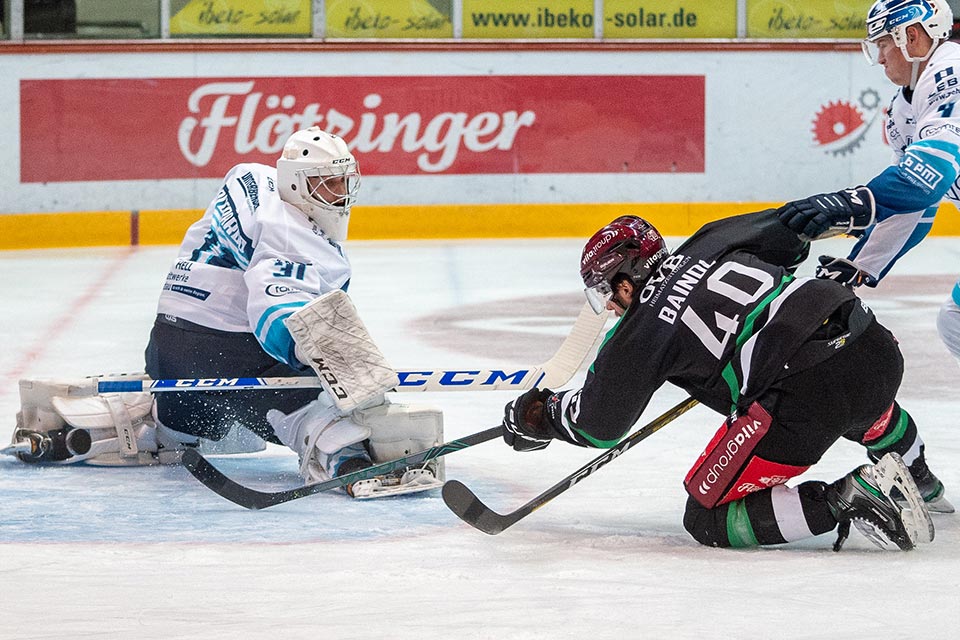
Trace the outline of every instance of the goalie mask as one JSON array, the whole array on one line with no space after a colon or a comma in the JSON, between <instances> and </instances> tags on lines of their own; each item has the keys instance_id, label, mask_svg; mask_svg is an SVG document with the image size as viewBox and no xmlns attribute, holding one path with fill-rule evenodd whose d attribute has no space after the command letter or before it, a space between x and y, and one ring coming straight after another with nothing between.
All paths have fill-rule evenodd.
<instances>
[{"instance_id":1,"label":"goalie mask","mask_svg":"<svg viewBox=\"0 0 960 640\"><path fill-rule=\"evenodd\" d=\"M646 221L636 216L623 216L616 219L592 236L585 246L581 257L581 274L585 287L586 298L596 313L602 313L613 294L613 282L623 274L630 278L637 289L659 266L661 262L670 255L665 242L658 231Z\"/></svg>"},{"instance_id":2,"label":"goalie mask","mask_svg":"<svg viewBox=\"0 0 960 640\"><path fill-rule=\"evenodd\" d=\"M949 39L953 26L952 10L946 0L877 0L870 9L866 17L867 37L862 44L864 53L870 63L875 65L878 56L876 42L889 34L907 62L922 62L928 59L940 42ZM912 57L907 50L907 26L918 24L934 41L928 52L920 58Z\"/></svg>"},{"instance_id":3,"label":"goalie mask","mask_svg":"<svg viewBox=\"0 0 960 640\"><path fill-rule=\"evenodd\" d=\"M360 174L357 162L342 138L325 132L317 126L291 134L276 164L280 198L297 208L310 218L330 240L341 242L346 239L351 205L355 202L360 184Z\"/></svg>"}]
</instances>

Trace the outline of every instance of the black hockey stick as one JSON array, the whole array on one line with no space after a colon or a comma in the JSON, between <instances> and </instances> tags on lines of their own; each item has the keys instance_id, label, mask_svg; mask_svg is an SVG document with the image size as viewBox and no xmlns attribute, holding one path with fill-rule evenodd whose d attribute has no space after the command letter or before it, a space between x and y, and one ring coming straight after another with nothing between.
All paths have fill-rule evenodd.
<instances>
[{"instance_id":1,"label":"black hockey stick","mask_svg":"<svg viewBox=\"0 0 960 640\"><path fill-rule=\"evenodd\" d=\"M461 482L454 480L448 481L443 485L442 494L445 504L462 520L483 532L492 535L498 534L572 487L632 447L681 415L697 404L697 400L688 398L585 465L519 508L507 514L500 514L492 510L479 500L473 492Z\"/></svg>"},{"instance_id":2,"label":"black hockey stick","mask_svg":"<svg viewBox=\"0 0 960 640\"><path fill-rule=\"evenodd\" d=\"M322 482L276 492L262 492L242 485L230 479L194 449L186 449L182 456L182 464L203 484L223 497L239 505L252 510L258 510L318 493L338 488L357 481L367 479L409 466L429 461L501 436L503 427L497 426L471 435L436 446L424 451L379 464Z\"/></svg>"}]
</instances>

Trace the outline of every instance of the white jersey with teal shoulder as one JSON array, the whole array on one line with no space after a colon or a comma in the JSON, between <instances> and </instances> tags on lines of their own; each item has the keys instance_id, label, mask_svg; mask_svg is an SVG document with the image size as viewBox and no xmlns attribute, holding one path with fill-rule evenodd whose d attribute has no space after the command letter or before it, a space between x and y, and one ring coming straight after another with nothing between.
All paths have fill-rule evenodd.
<instances>
[{"instance_id":1,"label":"white jersey with teal shoulder","mask_svg":"<svg viewBox=\"0 0 960 640\"><path fill-rule=\"evenodd\" d=\"M214 201L209 205L202 218L189 228L180 247L179 256L169 271L159 300L158 313L179 318L216 330L253 333L266 351L279 361L298 367L292 339L283 320L320 295L338 288L346 290L351 274L350 264L341 246L331 241L300 210L280 200L275 168L253 163L238 165L229 171Z\"/></svg>"},{"instance_id":2,"label":"white jersey with teal shoulder","mask_svg":"<svg viewBox=\"0 0 960 640\"><path fill-rule=\"evenodd\" d=\"M877 225L868 231L855 246L849 257L870 275L867 284L874 285L882 279L897 260L925 237L931 228L940 201L945 198L960 204L960 185L957 181L960 170L960 44L949 41L941 44L934 52L919 77L914 92L902 87L896 94L890 106L886 129L887 138L894 153L893 164L868 183L877 200Z\"/></svg>"}]
</instances>

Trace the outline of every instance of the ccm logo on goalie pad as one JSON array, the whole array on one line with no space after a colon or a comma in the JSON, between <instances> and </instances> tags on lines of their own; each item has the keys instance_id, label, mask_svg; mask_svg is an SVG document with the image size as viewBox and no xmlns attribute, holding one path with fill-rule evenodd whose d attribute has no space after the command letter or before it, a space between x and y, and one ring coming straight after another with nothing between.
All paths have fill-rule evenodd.
<instances>
[{"instance_id":1,"label":"ccm logo on goalie pad","mask_svg":"<svg viewBox=\"0 0 960 640\"><path fill-rule=\"evenodd\" d=\"M322 381L326 384L325 389L336 396L339 399L344 400L349 398L349 394L322 358L313 358L314 369Z\"/></svg>"}]
</instances>

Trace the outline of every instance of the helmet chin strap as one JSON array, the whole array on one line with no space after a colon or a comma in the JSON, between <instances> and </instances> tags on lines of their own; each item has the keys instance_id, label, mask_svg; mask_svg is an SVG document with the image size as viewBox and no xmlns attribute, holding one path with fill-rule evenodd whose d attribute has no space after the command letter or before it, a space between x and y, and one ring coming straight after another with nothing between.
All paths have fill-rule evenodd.
<instances>
[{"instance_id":1,"label":"helmet chin strap","mask_svg":"<svg viewBox=\"0 0 960 640\"><path fill-rule=\"evenodd\" d=\"M906 50L906 44L901 50L906 60L912 63L911 77L909 87L911 91L915 89L920 71L920 66L930 58L941 41L937 38L933 38L931 45L927 52L924 56L919 58L911 57Z\"/></svg>"},{"instance_id":2,"label":"helmet chin strap","mask_svg":"<svg viewBox=\"0 0 960 640\"><path fill-rule=\"evenodd\" d=\"M911 77L909 85L909 89L912 91L915 89L918 78L921 61L915 59L912 63Z\"/></svg>"}]
</instances>

